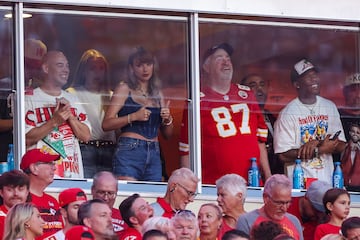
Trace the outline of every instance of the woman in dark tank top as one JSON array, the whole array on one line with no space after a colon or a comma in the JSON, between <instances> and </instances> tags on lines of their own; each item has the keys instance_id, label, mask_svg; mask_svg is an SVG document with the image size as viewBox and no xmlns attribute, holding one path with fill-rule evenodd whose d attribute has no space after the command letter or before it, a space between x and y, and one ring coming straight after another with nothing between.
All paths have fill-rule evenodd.
<instances>
[{"instance_id":1,"label":"woman in dark tank top","mask_svg":"<svg viewBox=\"0 0 360 240\"><path fill-rule=\"evenodd\" d=\"M171 137L173 132L173 119L170 112L169 105L169 101L165 102L164 98L160 89L159 80L156 73L157 67L157 63L154 56L142 47L138 47L135 52L131 54L128 60L127 74L128 78L125 82L121 82L115 90L111 100L110 105L106 112L102 125L104 131L116 130L120 129L121 133L113 159L113 171L118 177L118 179L125 180L160 181L162 176L158 135L159 129L163 136L167 139Z\"/></svg>"}]
</instances>

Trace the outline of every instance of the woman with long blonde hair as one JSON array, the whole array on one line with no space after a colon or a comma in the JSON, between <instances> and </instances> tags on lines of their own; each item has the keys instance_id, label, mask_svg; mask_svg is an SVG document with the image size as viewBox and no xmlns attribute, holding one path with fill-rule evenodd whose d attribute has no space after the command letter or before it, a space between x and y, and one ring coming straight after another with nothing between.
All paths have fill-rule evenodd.
<instances>
[{"instance_id":1,"label":"woman with long blonde hair","mask_svg":"<svg viewBox=\"0 0 360 240\"><path fill-rule=\"evenodd\" d=\"M42 218L37 208L31 203L19 203L11 208L7 215L5 222L5 231L3 240L34 240L36 236L41 236L43 233L43 229L45 222Z\"/></svg>"},{"instance_id":2,"label":"woman with long blonde hair","mask_svg":"<svg viewBox=\"0 0 360 240\"><path fill-rule=\"evenodd\" d=\"M83 54L80 59L73 79L67 91L77 96L81 102L85 110L92 128L90 141L86 142L80 141L80 146L83 162L85 178L92 178L98 171L112 171L112 158L115 147L116 137L114 131L103 131L102 126L102 122L106 110L109 105L110 99L112 93L111 88L111 82L109 76L109 65L107 60L103 54L99 51L94 49L88 49Z\"/></svg>"}]
</instances>

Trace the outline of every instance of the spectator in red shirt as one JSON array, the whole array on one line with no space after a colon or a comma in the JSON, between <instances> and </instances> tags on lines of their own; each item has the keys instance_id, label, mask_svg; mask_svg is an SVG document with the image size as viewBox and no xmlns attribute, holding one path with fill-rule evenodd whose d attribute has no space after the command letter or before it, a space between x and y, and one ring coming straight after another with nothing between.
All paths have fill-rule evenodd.
<instances>
[{"instance_id":1,"label":"spectator in red shirt","mask_svg":"<svg viewBox=\"0 0 360 240\"><path fill-rule=\"evenodd\" d=\"M78 188L68 188L60 193L59 196L59 203L61 208L60 211L63 218L65 224L63 229L48 237L46 240L64 240L66 234L69 229L78 224L78 210L81 204L87 201L87 199L86 195L82 189Z\"/></svg>"},{"instance_id":2,"label":"spectator in red shirt","mask_svg":"<svg viewBox=\"0 0 360 240\"><path fill-rule=\"evenodd\" d=\"M222 224L219 233L218 238L221 239L224 233L235 228L239 217L246 212L244 208L244 205L247 193L247 189L246 182L244 178L237 174L226 174L220 178L216 181L217 193L217 200L218 204L222 210Z\"/></svg>"},{"instance_id":3,"label":"spectator in red shirt","mask_svg":"<svg viewBox=\"0 0 360 240\"><path fill-rule=\"evenodd\" d=\"M0 239L3 239L3 234L5 222L5 219L10 208L18 203L23 203L28 200L29 192L29 184L30 184L28 176L21 171L17 170L13 170L8 172L3 173L0 177L0 198L1 202L0 209Z\"/></svg>"},{"instance_id":4,"label":"spectator in red shirt","mask_svg":"<svg viewBox=\"0 0 360 240\"><path fill-rule=\"evenodd\" d=\"M78 211L78 216L79 224L85 226L89 228L94 232L95 240L102 240L117 239L117 235L114 233L111 216L111 210L107 204L103 201L99 199L93 199L86 202L81 205Z\"/></svg>"},{"instance_id":5,"label":"spectator in red shirt","mask_svg":"<svg viewBox=\"0 0 360 240\"><path fill-rule=\"evenodd\" d=\"M54 174L56 169L55 162L60 159L60 155L56 154L51 154L41 149L31 149L25 153L23 157L21 162L20 167L29 177L30 181L30 191L31 201L38 209L41 215L45 222L44 234L37 239L43 239L55 233L63 228L63 222L62 217L60 213L60 207L58 201L52 196L46 193L45 194L45 189L53 182L54 178Z\"/></svg>"},{"instance_id":6,"label":"spectator in red shirt","mask_svg":"<svg viewBox=\"0 0 360 240\"><path fill-rule=\"evenodd\" d=\"M181 168L174 171L173 172L168 180L167 189L164 197L162 198L158 197L156 202L151 204L154 210L154 216L161 216L169 218L173 217L178 210L184 210L189 203L193 202L196 195L197 184L199 180L197 176L188 168Z\"/></svg>"},{"instance_id":7,"label":"spectator in red shirt","mask_svg":"<svg viewBox=\"0 0 360 240\"><path fill-rule=\"evenodd\" d=\"M330 184L323 181L317 180L312 182L304 196L296 197L292 197L292 203L289 208L287 212L296 216L300 221L302 225L304 238L306 240L314 240L314 235L315 229L317 225L327 222L328 217L325 213L325 209L322 202L323 197L326 191L332 188Z\"/></svg>"},{"instance_id":8,"label":"spectator in red shirt","mask_svg":"<svg viewBox=\"0 0 360 240\"><path fill-rule=\"evenodd\" d=\"M113 207L116 199L118 188L118 183L116 177L110 172L106 171L102 171L95 174L93 178L93 184L91 188L91 192L94 199L100 199L107 203L112 211L112 223L114 228L114 232L120 236L122 231L128 227L122 218L119 209Z\"/></svg>"},{"instance_id":9,"label":"spectator in red shirt","mask_svg":"<svg viewBox=\"0 0 360 240\"><path fill-rule=\"evenodd\" d=\"M119 209L122 215L124 220L129 227L121 234L120 240L142 240L142 226L145 221L153 216L153 209L148 203L145 199L141 198L139 194L133 194L121 202Z\"/></svg>"}]
</instances>

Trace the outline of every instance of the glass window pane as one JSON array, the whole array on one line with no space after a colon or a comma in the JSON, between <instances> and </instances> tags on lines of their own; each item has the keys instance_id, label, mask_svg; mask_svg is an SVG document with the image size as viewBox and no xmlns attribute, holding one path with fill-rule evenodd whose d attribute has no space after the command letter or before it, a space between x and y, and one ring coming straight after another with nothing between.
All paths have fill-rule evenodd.
<instances>
[{"instance_id":1,"label":"glass window pane","mask_svg":"<svg viewBox=\"0 0 360 240\"><path fill-rule=\"evenodd\" d=\"M13 144L13 108L11 108L13 98L12 89L14 89L14 81L12 63L13 63L12 40L13 29L12 20L7 14L11 13L11 9L4 7L0 7L0 40L1 44L0 53L1 57L0 72L0 156L1 168L6 165L2 163L7 161L7 153L9 148L9 144ZM0 174L3 170L5 169L0 169Z\"/></svg>"},{"instance_id":2,"label":"glass window pane","mask_svg":"<svg viewBox=\"0 0 360 240\"><path fill-rule=\"evenodd\" d=\"M247 180L251 157L257 157L258 165L262 165L259 160L260 155L256 136L250 139L251 134L257 131L260 127L251 127L255 120L246 117L247 110L255 114L258 111L271 113L272 124L282 109L297 96L297 91L290 79L290 72L294 64L302 58L307 58L318 68L321 88L320 95L334 102L339 109L346 107L344 103L343 88L345 78L350 74L358 71L358 31L354 28L343 30L334 26L330 28L325 28L306 25L296 27L286 26L268 26L251 24L222 23L210 22L206 21L200 24L200 56L202 65L204 53L210 48L223 43L229 43L234 50L232 54L227 49L217 59L218 65L214 64L212 70L203 68L201 86L217 107L209 107L213 103L201 103L202 112L207 112L202 115L202 157L203 175L208 183L212 183L225 173L238 173ZM230 78L233 83L241 83L244 78L254 73L266 81L260 83L253 83L249 86L258 89L255 98L247 97L247 90L237 87L238 100L231 101L231 94L225 82L227 78L223 79L223 84L215 85L216 80L212 76L223 76L232 65L234 75ZM281 162L277 159L272 150L272 139L270 138L267 143L270 166L273 173L280 173L284 170ZM260 109L251 106L255 102L260 102ZM210 86L218 91L213 92L205 88ZM226 54L231 55L231 62L227 62ZM336 129L329 129L329 134ZM237 140L228 141L232 138L237 138ZM203 121L209 121L205 125Z\"/></svg>"},{"instance_id":3,"label":"glass window pane","mask_svg":"<svg viewBox=\"0 0 360 240\"><path fill-rule=\"evenodd\" d=\"M178 139L183 107L187 92L186 88L188 79L187 61L187 25L186 18L178 17L168 17L156 18L149 15L133 15L129 17L124 17L120 14L113 16L106 15L102 16L98 13L71 12L73 14L63 13L36 13L24 23L25 40L31 39L40 40L46 47L47 51L59 50L63 52L69 64L69 69L64 71L64 79L68 74L68 81L62 88L76 95L81 107L87 112L92 130L92 135L90 139L83 139L80 145L86 177L92 177L95 172L101 170L112 170L112 154L115 150L117 138L125 133L135 131L130 128L141 122L147 122L141 126L146 130L139 130L137 137L143 140L149 138L153 141L160 141L161 154L164 164L149 168L158 171L161 179L161 167L165 169L162 175L166 176L173 170L179 167L178 158ZM133 75L134 65L130 70L128 66L129 56L136 52L141 47L154 56L150 62L159 79L160 87L156 86L153 93L145 88L140 89L138 85L129 87L125 96L120 97L118 90L120 81L128 81L128 69ZM109 114L113 117L118 117L117 121L126 121L116 126L117 131L110 130L103 134L101 126L105 112L113 105L123 105L125 99L129 99L134 96L132 105L140 102L145 105L146 99L150 99L147 108L155 107L154 114L158 122L152 124L148 121L140 120L140 112L135 115L131 114L130 119L126 115ZM173 134L169 140L162 137L157 138L157 129L168 128L161 125L160 113L155 114L160 108L160 103L162 107L169 106L173 121L167 116L165 123L173 125ZM56 139L50 139L41 145L45 148L50 148L58 152L63 151L61 147L57 149L52 142ZM129 176L141 180L150 180L138 172L135 175L128 169ZM75 165L67 164L64 169L65 173L57 172L66 176L66 171L71 170L78 171ZM110 95L115 92L121 102L110 102ZM139 68L147 66L148 61L145 57L143 62L139 62ZM149 77L150 73L144 70L141 74L145 79ZM153 133L145 137L149 130L148 125L154 127ZM65 151L74 151L72 147L64 145ZM158 147L154 147L156 156L160 154ZM54 111L56 105L54 100L50 111ZM158 102L160 94L157 89L161 90L163 98ZM37 98L36 100L40 107L44 103ZM125 173L118 172L115 174L123 176ZM41 119L39 115L32 119ZM38 84L44 84L42 79ZM55 134L49 137L59 137ZM35 84L32 88L39 86ZM130 113L136 112L132 109Z\"/></svg>"}]
</instances>

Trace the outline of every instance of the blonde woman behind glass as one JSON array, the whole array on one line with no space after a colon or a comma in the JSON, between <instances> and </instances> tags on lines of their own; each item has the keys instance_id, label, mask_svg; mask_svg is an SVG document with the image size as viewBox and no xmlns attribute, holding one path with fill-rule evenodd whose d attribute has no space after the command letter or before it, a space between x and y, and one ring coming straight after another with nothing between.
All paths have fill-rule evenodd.
<instances>
[{"instance_id":1,"label":"blonde woman behind glass","mask_svg":"<svg viewBox=\"0 0 360 240\"><path fill-rule=\"evenodd\" d=\"M109 76L109 65L107 60L102 53L94 49L88 49L83 54L79 62L73 79L67 91L77 96L82 104L85 110L92 128L90 141L86 142L80 141L81 154L83 159L84 173L84 178L92 178L98 171L112 171L112 158L115 146L115 131L103 131L102 126L102 121L104 117L106 109L110 101L111 91L111 84Z\"/></svg>"},{"instance_id":2,"label":"blonde woman behind glass","mask_svg":"<svg viewBox=\"0 0 360 240\"><path fill-rule=\"evenodd\" d=\"M5 232L3 240L13 240L17 239L26 240L32 240L39 236L43 235L43 229L45 222L42 218L37 208L33 204L29 203L21 203L12 207L9 212L6 218L5 227Z\"/></svg>"}]
</instances>

